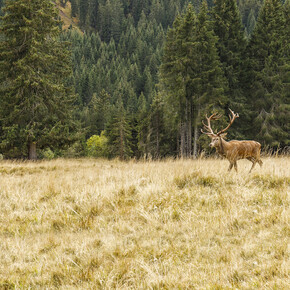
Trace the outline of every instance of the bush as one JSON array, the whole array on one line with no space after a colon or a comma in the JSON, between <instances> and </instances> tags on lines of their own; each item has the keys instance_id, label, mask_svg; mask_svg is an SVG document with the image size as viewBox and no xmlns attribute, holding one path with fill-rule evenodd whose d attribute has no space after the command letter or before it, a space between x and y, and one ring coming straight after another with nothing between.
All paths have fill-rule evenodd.
<instances>
[{"instance_id":1,"label":"bush","mask_svg":"<svg viewBox=\"0 0 290 290\"><path fill-rule=\"evenodd\" d=\"M85 140L81 140L83 141L78 141L74 143L68 147L62 152L61 156L69 158L77 158L85 156L85 146L86 148Z\"/></svg>"},{"instance_id":2,"label":"bush","mask_svg":"<svg viewBox=\"0 0 290 290\"><path fill-rule=\"evenodd\" d=\"M95 157L108 157L108 140L106 136L104 135L104 131L102 131L101 135L94 135L90 137L87 141L87 148L88 156Z\"/></svg>"},{"instance_id":3,"label":"bush","mask_svg":"<svg viewBox=\"0 0 290 290\"><path fill-rule=\"evenodd\" d=\"M47 149L43 150L41 154L44 159L46 159L50 160L54 158L55 158L55 154L54 153L50 148L45 148Z\"/></svg>"}]
</instances>

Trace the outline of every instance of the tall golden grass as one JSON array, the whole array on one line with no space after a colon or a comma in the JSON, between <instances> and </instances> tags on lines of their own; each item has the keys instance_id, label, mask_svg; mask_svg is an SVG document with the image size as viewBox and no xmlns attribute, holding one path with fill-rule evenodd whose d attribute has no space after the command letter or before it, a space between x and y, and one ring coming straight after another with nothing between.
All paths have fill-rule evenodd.
<instances>
[{"instance_id":1,"label":"tall golden grass","mask_svg":"<svg viewBox=\"0 0 290 290\"><path fill-rule=\"evenodd\" d=\"M277 158L263 158L263 168L256 167L250 175L251 162L239 161L239 173L227 173L228 164L227 160L170 160L155 162L128 162L97 160L59 160L36 162L20 162L0 161L0 289L55 289L237 289L289 289L289 233L289 157Z\"/></svg>"}]
</instances>

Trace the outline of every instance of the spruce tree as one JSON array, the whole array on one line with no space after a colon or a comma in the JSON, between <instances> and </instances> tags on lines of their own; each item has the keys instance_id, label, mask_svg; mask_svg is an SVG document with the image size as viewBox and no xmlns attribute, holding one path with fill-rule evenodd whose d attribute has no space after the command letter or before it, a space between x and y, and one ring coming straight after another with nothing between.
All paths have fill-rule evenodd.
<instances>
[{"instance_id":1,"label":"spruce tree","mask_svg":"<svg viewBox=\"0 0 290 290\"><path fill-rule=\"evenodd\" d=\"M138 150L141 156L145 157L148 156L148 142L149 144L148 140L149 116L148 112L146 99L143 93L140 94L138 101L138 110L136 114L136 121L137 125L136 127L138 138L137 136L138 142Z\"/></svg>"},{"instance_id":2,"label":"spruce tree","mask_svg":"<svg viewBox=\"0 0 290 290\"><path fill-rule=\"evenodd\" d=\"M161 66L161 89L166 91L167 103L174 108L172 113L175 118L178 125L178 131L179 155L182 157L187 157L191 156L192 152L192 91L190 88L192 76L194 72L194 57L192 53L195 40L194 37L195 31L196 17L192 5L189 5L185 14L177 17L173 24L173 28L168 31L164 50L164 54Z\"/></svg>"},{"instance_id":3,"label":"spruce tree","mask_svg":"<svg viewBox=\"0 0 290 290\"><path fill-rule=\"evenodd\" d=\"M54 148L61 146L72 139L73 124L72 119L72 104L74 98L70 89L65 85L65 81L71 74L70 58L69 51L66 44L59 41L60 29L60 23L57 19L58 15L52 2L48 0L6 0L6 5L3 9L5 14L1 19L1 33L4 39L0 44L0 117L2 128L1 137L1 147L8 155L20 157L27 154L27 147L29 159L37 159L36 147L40 148L50 146Z\"/></svg>"},{"instance_id":4,"label":"spruce tree","mask_svg":"<svg viewBox=\"0 0 290 290\"><path fill-rule=\"evenodd\" d=\"M236 133L234 137L243 138L244 133L243 127L248 120L246 119L248 115L248 108L246 108L247 101L244 90L245 76L245 66L244 68L245 60L244 56L245 54L246 42L240 14L235 0L215 0L212 13L214 24L214 29L215 33L218 37L218 51L224 72L228 82L228 88L227 95L229 98L229 102L228 106L234 110L240 113L243 122L239 122L239 127L231 131Z\"/></svg>"},{"instance_id":5,"label":"spruce tree","mask_svg":"<svg viewBox=\"0 0 290 290\"><path fill-rule=\"evenodd\" d=\"M226 100L224 93L226 85L216 47L217 38L214 34L208 14L206 2L204 1L197 18L191 5L189 5L185 14L175 20L173 29L169 30L165 46L163 62L161 68L162 83L169 97L167 102L175 108L175 115L178 119L180 134L180 152L181 156L190 156L192 153L192 136L194 136L193 141L193 155L196 156L197 152L197 141L199 136L198 127L202 112L215 108L220 110L225 106Z\"/></svg>"},{"instance_id":6,"label":"spruce tree","mask_svg":"<svg viewBox=\"0 0 290 290\"><path fill-rule=\"evenodd\" d=\"M250 36L256 24L256 20L255 16L254 11L252 8L248 16L247 21L246 29L247 31L247 35Z\"/></svg>"},{"instance_id":7,"label":"spruce tree","mask_svg":"<svg viewBox=\"0 0 290 290\"><path fill-rule=\"evenodd\" d=\"M201 124L200 119L210 111L218 111L222 112L228 102L228 98L225 93L228 91L228 83L224 76L224 72L222 69L222 64L218 55L217 45L218 43L218 38L215 34L213 28L213 24L209 16L208 11L207 2L204 0L197 18L196 31L196 36L195 53L196 57L195 62L195 74L192 80L194 89L193 100L194 98L194 154L196 157L197 151L197 142L199 135L198 125Z\"/></svg>"},{"instance_id":8,"label":"spruce tree","mask_svg":"<svg viewBox=\"0 0 290 290\"><path fill-rule=\"evenodd\" d=\"M87 28L87 26L89 23L89 0L79 0L79 14L80 26L83 28Z\"/></svg>"},{"instance_id":9,"label":"spruce tree","mask_svg":"<svg viewBox=\"0 0 290 290\"><path fill-rule=\"evenodd\" d=\"M283 6L280 0L266 0L260 12L256 26L253 32L249 43L248 50L251 68L251 79L249 93L251 102L253 109L253 124L254 122L253 134L263 143L270 146L284 146L289 144L289 59L289 15L285 14Z\"/></svg>"},{"instance_id":10,"label":"spruce tree","mask_svg":"<svg viewBox=\"0 0 290 290\"><path fill-rule=\"evenodd\" d=\"M76 17L78 14L78 9L77 0L70 0L71 4L71 17Z\"/></svg>"},{"instance_id":11,"label":"spruce tree","mask_svg":"<svg viewBox=\"0 0 290 290\"><path fill-rule=\"evenodd\" d=\"M132 156L132 133L130 125L127 114L124 108L123 103L121 99L119 99L109 121L107 125L105 134L108 139L108 144L109 150L111 157L118 157L122 160L127 159Z\"/></svg>"},{"instance_id":12,"label":"spruce tree","mask_svg":"<svg viewBox=\"0 0 290 290\"><path fill-rule=\"evenodd\" d=\"M153 158L159 158L171 154L176 150L172 147L175 145L175 137L171 138L170 132L166 128L166 124L164 118L164 102L162 97L159 93L154 94L152 103L150 108L149 121L148 134L147 138L148 142L147 147L149 152Z\"/></svg>"}]
</instances>

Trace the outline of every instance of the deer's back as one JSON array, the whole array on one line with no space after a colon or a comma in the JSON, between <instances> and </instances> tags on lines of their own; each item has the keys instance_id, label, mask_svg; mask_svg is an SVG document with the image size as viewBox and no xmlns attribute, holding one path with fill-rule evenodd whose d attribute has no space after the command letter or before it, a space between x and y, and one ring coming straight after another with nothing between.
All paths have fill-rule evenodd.
<instances>
[{"instance_id":1,"label":"deer's back","mask_svg":"<svg viewBox=\"0 0 290 290\"><path fill-rule=\"evenodd\" d=\"M241 140L243 141L233 140L228 142L230 150L229 149L230 156L235 158L237 159L241 159L250 157L259 158L261 148L261 144L259 142L253 141Z\"/></svg>"}]
</instances>

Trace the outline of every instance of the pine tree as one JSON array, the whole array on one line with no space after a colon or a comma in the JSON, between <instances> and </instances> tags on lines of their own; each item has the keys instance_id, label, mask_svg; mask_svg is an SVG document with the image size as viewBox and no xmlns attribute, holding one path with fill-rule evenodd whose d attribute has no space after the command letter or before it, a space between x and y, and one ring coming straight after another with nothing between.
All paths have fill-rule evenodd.
<instances>
[{"instance_id":1,"label":"pine tree","mask_svg":"<svg viewBox=\"0 0 290 290\"><path fill-rule=\"evenodd\" d=\"M251 77L251 86L249 92L251 102L253 109L253 118L254 128L253 133L261 142L270 146L284 146L289 144L289 78L289 42L289 20L284 11L282 3L278 0L266 0L260 12L257 23L250 40L248 50L252 72Z\"/></svg>"},{"instance_id":2,"label":"pine tree","mask_svg":"<svg viewBox=\"0 0 290 290\"><path fill-rule=\"evenodd\" d=\"M20 156L28 153L29 160L37 158L36 147L61 146L72 139L72 131L73 127L72 118L72 103L74 99L70 89L63 83L71 74L70 57L67 45L59 41L60 30L58 16L53 3L48 0L32 0L28 2L24 0L7 0L4 10L5 15L1 19L1 29L4 39L0 44L0 117L2 125L1 144L3 150L8 154Z\"/></svg>"},{"instance_id":3,"label":"pine tree","mask_svg":"<svg viewBox=\"0 0 290 290\"><path fill-rule=\"evenodd\" d=\"M99 4L99 0L91 0L90 11L91 9L90 14L90 26L94 28L95 29L97 29L98 23L98 18Z\"/></svg>"},{"instance_id":4,"label":"pine tree","mask_svg":"<svg viewBox=\"0 0 290 290\"><path fill-rule=\"evenodd\" d=\"M153 97L153 99L150 110L149 119L148 134L147 138L148 142L147 146L148 148L148 153L150 153L153 158L160 158L167 155L171 155L175 150L172 145L175 145L175 137L171 138L170 133L166 128L165 124L164 115L164 100L160 94L156 93Z\"/></svg>"},{"instance_id":5,"label":"pine tree","mask_svg":"<svg viewBox=\"0 0 290 290\"><path fill-rule=\"evenodd\" d=\"M76 17L78 15L78 11L77 0L70 0L71 4L71 17Z\"/></svg>"},{"instance_id":6,"label":"pine tree","mask_svg":"<svg viewBox=\"0 0 290 290\"><path fill-rule=\"evenodd\" d=\"M228 88L227 95L229 99L229 107L238 112L239 112L242 117L239 123L240 126L231 131L235 133L235 137L240 138L244 138L244 131L243 129L247 120L246 118L249 114L246 106L247 102L243 88L246 81L245 78L245 57L244 59L246 44L246 40L240 14L235 0L216 0L213 8L212 15L214 22L214 29L215 33L218 37L218 50L223 69L228 82ZM244 120L246 122L240 122Z\"/></svg>"},{"instance_id":7,"label":"pine tree","mask_svg":"<svg viewBox=\"0 0 290 290\"><path fill-rule=\"evenodd\" d=\"M148 113L146 98L142 92L138 100L138 110L136 114L136 117L138 140L137 139L138 145L138 149L140 153L140 156L144 156L144 157L148 156L148 131L149 123L148 125L149 120Z\"/></svg>"},{"instance_id":8,"label":"pine tree","mask_svg":"<svg viewBox=\"0 0 290 290\"><path fill-rule=\"evenodd\" d=\"M180 149L180 156L184 157L191 156L192 152L192 95L190 91L190 87L193 69L193 56L191 52L194 45L194 29L196 21L196 17L192 6L189 5L185 14L177 17L173 24L173 28L168 30L164 51L164 55L161 67L161 86L167 93L168 98L167 103L171 105L176 112L172 114L177 118Z\"/></svg>"},{"instance_id":9,"label":"pine tree","mask_svg":"<svg viewBox=\"0 0 290 290\"><path fill-rule=\"evenodd\" d=\"M118 43L120 39L123 26L124 22L124 10L120 1L118 0L109 0L104 3L105 4L100 4L98 13L100 21L99 22L99 30L101 39L108 43L112 37L116 43Z\"/></svg>"},{"instance_id":10,"label":"pine tree","mask_svg":"<svg viewBox=\"0 0 290 290\"><path fill-rule=\"evenodd\" d=\"M252 32L253 31L256 24L256 21L254 11L252 8L248 16L247 21L246 29L247 31L247 35L250 36Z\"/></svg>"},{"instance_id":11,"label":"pine tree","mask_svg":"<svg viewBox=\"0 0 290 290\"><path fill-rule=\"evenodd\" d=\"M87 130L87 134L88 136L95 135L95 134L100 135L102 131L104 131L106 125L109 120L111 112L111 106L110 102L111 96L104 90L102 90L98 95L95 93L92 98L88 106L88 112L87 123L85 124L88 129Z\"/></svg>"},{"instance_id":12,"label":"pine tree","mask_svg":"<svg viewBox=\"0 0 290 290\"><path fill-rule=\"evenodd\" d=\"M166 90L169 97L168 101L175 109L176 113L174 114L178 119L180 135L180 152L181 156L191 156L192 152L192 134L194 136L193 142L194 146L193 155L196 156L197 152L197 141L199 136L198 127L201 116L201 112L210 108L219 108L225 106L226 99L223 93L226 85L216 49L217 38L214 34L211 23L208 15L205 1L197 18L194 13L192 5L189 5L185 14L175 20L173 29L169 30L165 46L164 57L161 69L162 82ZM194 127L194 133L191 132Z\"/></svg>"},{"instance_id":13,"label":"pine tree","mask_svg":"<svg viewBox=\"0 0 290 290\"><path fill-rule=\"evenodd\" d=\"M203 1L200 11L197 18L196 30L195 59L195 74L192 80L193 84L194 92L193 96L194 100L194 153L196 157L197 151L197 142L199 135L198 126L201 124L200 119L210 111L223 111L228 101L228 98L225 94L228 89L228 83L224 76L224 72L222 69L222 64L218 55L217 45L218 43L218 37L214 34L213 26L208 13L207 1Z\"/></svg>"},{"instance_id":14,"label":"pine tree","mask_svg":"<svg viewBox=\"0 0 290 290\"><path fill-rule=\"evenodd\" d=\"M4 0L0 0L0 15L2 15L2 8L4 4Z\"/></svg>"},{"instance_id":15,"label":"pine tree","mask_svg":"<svg viewBox=\"0 0 290 290\"><path fill-rule=\"evenodd\" d=\"M121 99L119 99L109 121L107 125L105 134L108 139L108 144L111 157L118 157L122 160L127 159L132 156L132 146L131 142L132 138L132 133L127 114L125 110Z\"/></svg>"},{"instance_id":16,"label":"pine tree","mask_svg":"<svg viewBox=\"0 0 290 290\"><path fill-rule=\"evenodd\" d=\"M87 27L89 23L89 0L79 0L79 14L80 26L83 28L87 28Z\"/></svg>"}]
</instances>

